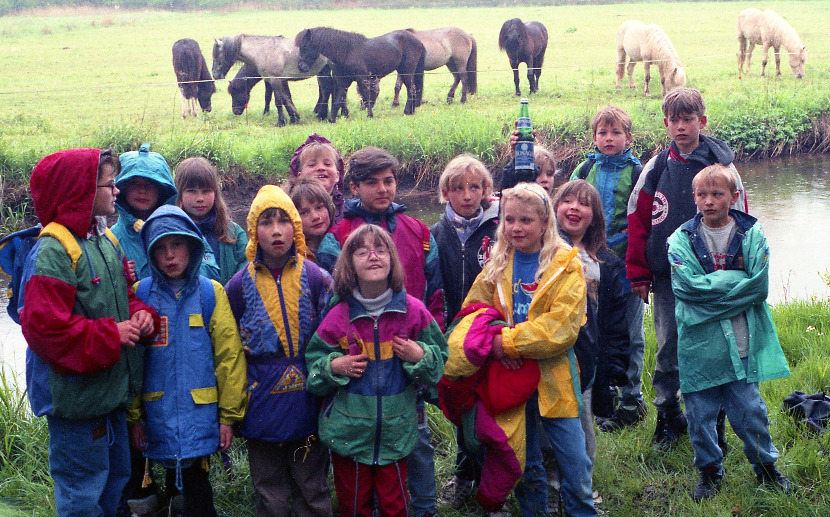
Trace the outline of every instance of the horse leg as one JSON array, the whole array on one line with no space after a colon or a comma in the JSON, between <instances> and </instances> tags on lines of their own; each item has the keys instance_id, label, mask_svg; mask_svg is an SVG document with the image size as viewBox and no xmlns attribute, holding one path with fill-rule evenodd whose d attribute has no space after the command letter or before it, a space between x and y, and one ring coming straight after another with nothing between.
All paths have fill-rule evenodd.
<instances>
[{"instance_id":1,"label":"horse leg","mask_svg":"<svg viewBox=\"0 0 830 517\"><path fill-rule=\"evenodd\" d=\"M650 61L643 61L644 70L645 76L644 80L645 80L644 94L647 96L650 96L649 82L650 82Z\"/></svg>"},{"instance_id":2,"label":"horse leg","mask_svg":"<svg viewBox=\"0 0 830 517\"><path fill-rule=\"evenodd\" d=\"M336 80L335 81L335 90L332 99L332 108L329 117L329 122L334 123L336 122L338 111L346 107L345 106L346 92L352 81L344 84Z\"/></svg>"},{"instance_id":3,"label":"horse leg","mask_svg":"<svg viewBox=\"0 0 830 517\"><path fill-rule=\"evenodd\" d=\"M753 52L755 45L756 44L750 41L749 40L746 56L746 74L749 75L750 73L751 61Z\"/></svg>"},{"instance_id":4,"label":"horse leg","mask_svg":"<svg viewBox=\"0 0 830 517\"><path fill-rule=\"evenodd\" d=\"M273 83L272 84L275 92L279 89L283 104L289 116L289 122L292 124L298 123L300 119L299 114L293 102L287 80L283 79L272 79Z\"/></svg>"},{"instance_id":5,"label":"horse leg","mask_svg":"<svg viewBox=\"0 0 830 517\"><path fill-rule=\"evenodd\" d=\"M776 69L776 76L781 76L780 65L780 57L781 55L780 50L780 46L776 48L774 48Z\"/></svg>"},{"instance_id":6,"label":"horse leg","mask_svg":"<svg viewBox=\"0 0 830 517\"><path fill-rule=\"evenodd\" d=\"M741 78L743 74L743 67L744 63L747 44L747 40L742 36L738 37L739 45L739 50L737 55L739 67L739 78Z\"/></svg>"},{"instance_id":7,"label":"horse leg","mask_svg":"<svg viewBox=\"0 0 830 517\"><path fill-rule=\"evenodd\" d=\"M263 115L270 114L270 105L273 94L273 89L269 81L264 81L265 89L265 105Z\"/></svg>"},{"instance_id":8,"label":"horse leg","mask_svg":"<svg viewBox=\"0 0 830 517\"><path fill-rule=\"evenodd\" d=\"M617 48L617 60L615 68L616 78L616 88L620 88L620 84L625 72L625 66L626 54L624 48Z\"/></svg>"},{"instance_id":9,"label":"horse leg","mask_svg":"<svg viewBox=\"0 0 830 517\"><path fill-rule=\"evenodd\" d=\"M461 92L462 92L460 101L462 104L466 102L467 98L467 84L466 76L462 72L454 71L452 73L454 80L452 85L448 92L447 99L447 104L452 104L454 99L456 89L460 82L461 86Z\"/></svg>"},{"instance_id":10,"label":"horse leg","mask_svg":"<svg viewBox=\"0 0 830 517\"><path fill-rule=\"evenodd\" d=\"M536 92L538 88L537 86L534 66L534 62L532 59L527 62L527 76L529 83L529 93L531 94Z\"/></svg>"},{"instance_id":11,"label":"horse leg","mask_svg":"<svg viewBox=\"0 0 830 517\"><path fill-rule=\"evenodd\" d=\"M399 106L399 95L403 82L400 72L397 77L394 89L394 97L391 105L393 108Z\"/></svg>"},{"instance_id":12,"label":"horse leg","mask_svg":"<svg viewBox=\"0 0 830 517\"><path fill-rule=\"evenodd\" d=\"M181 115L182 119L185 119L187 115L187 98L185 97L184 92L180 90L181 102Z\"/></svg>"},{"instance_id":13,"label":"horse leg","mask_svg":"<svg viewBox=\"0 0 830 517\"><path fill-rule=\"evenodd\" d=\"M629 88L636 90L636 86L633 79L633 72L637 62L630 59L627 68L627 73L629 81Z\"/></svg>"},{"instance_id":14,"label":"horse leg","mask_svg":"<svg viewBox=\"0 0 830 517\"><path fill-rule=\"evenodd\" d=\"M510 64L513 72L515 89L515 96L521 96L519 85L519 79L518 60L511 58L510 60Z\"/></svg>"},{"instance_id":15,"label":"horse leg","mask_svg":"<svg viewBox=\"0 0 830 517\"><path fill-rule=\"evenodd\" d=\"M763 52L762 67L760 75L762 77L766 76L765 75L765 68L767 64L768 60L768 51L771 45L768 43L764 43L763 48Z\"/></svg>"},{"instance_id":16,"label":"horse leg","mask_svg":"<svg viewBox=\"0 0 830 517\"><path fill-rule=\"evenodd\" d=\"M401 74L405 86L407 90L407 100L404 111L404 115L410 115L414 114L417 101L417 93L416 89L414 85L414 79L412 74Z\"/></svg>"}]
</instances>

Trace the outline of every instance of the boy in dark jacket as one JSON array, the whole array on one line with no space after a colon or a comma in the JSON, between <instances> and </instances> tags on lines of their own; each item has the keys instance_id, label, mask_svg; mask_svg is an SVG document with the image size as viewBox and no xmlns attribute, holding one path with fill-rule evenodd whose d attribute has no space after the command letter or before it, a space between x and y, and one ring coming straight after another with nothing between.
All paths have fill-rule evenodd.
<instances>
[{"instance_id":1,"label":"boy in dark jacket","mask_svg":"<svg viewBox=\"0 0 830 517\"><path fill-rule=\"evenodd\" d=\"M45 157L34 168L30 182L35 212L44 229L27 259L20 312L22 330L27 342L27 389L33 412L38 416L46 415L49 429L49 464L54 483L57 515L114 515L122 490L130 474L129 455L125 410L140 391L144 350L135 344L150 342L160 326L156 312L135 297L130 287L132 279L123 253L114 235L107 229L105 216L114 214L117 191L114 178L119 169L118 159L109 152L96 149L69 149Z\"/></svg>"},{"instance_id":2,"label":"boy in dark jacket","mask_svg":"<svg viewBox=\"0 0 830 517\"><path fill-rule=\"evenodd\" d=\"M746 211L746 200L744 188L733 162L734 154L723 141L699 134L707 122L704 102L699 91L688 88L676 88L665 96L662 106L665 124L672 139L669 149L662 151L648 162L641 173L629 199L628 210L628 246L626 254L626 274L631 283L632 291L646 302L650 291L654 293L653 303L654 321L658 347L653 385L656 395L654 404L658 413L656 428L652 443L661 448L669 447L688 427L681 407L677 355L677 327L675 319L675 300L671 285L670 270L666 248L667 238L682 224L693 217L697 211L692 194L692 178L705 167L717 163L727 166L734 174L739 195L734 207Z\"/></svg>"}]
</instances>

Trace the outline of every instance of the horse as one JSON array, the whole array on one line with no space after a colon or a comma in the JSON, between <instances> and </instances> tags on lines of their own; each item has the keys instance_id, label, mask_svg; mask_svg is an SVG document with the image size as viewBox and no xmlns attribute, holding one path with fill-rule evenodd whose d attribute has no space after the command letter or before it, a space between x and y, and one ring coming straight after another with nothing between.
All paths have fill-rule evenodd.
<instances>
[{"instance_id":1,"label":"horse","mask_svg":"<svg viewBox=\"0 0 830 517\"><path fill-rule=\"evenodd\" d=\"M234 78L228 83L228 92L232 98L232 112L236 115L241 115L246 109L250 99L250 92L257 83L263 79L253 65L243 64ZM329 99L333 94L333 82L329 65L326 65L318 74L318 83L319 97L314 111L321 120L326 119L328 112L328 105ZM270 114L270 104L273 90L269 81L264 81L265 87L265 104L263 115ZM287 83L284 83L284 92L290 99L291 95ZM283 107L275 104L279 111Z\"/></svg>"},{"instance_id":2,"label":"horse","mask_svg":"<svg viewBox=\"0 0 830 517\"><path fill-rule=\"evenodd\" d=\"M394 71L398 72L407 88L407 99L404 114L413 114L422 94L425 51L424 45L411 33L406 31L395 31L373 38L368 38L361 34L323 27L300 30L294 41L299 48L298 69L303 70L309 68L323 55L331 61L335 88L335 95L329 117L330 122L335 122L339 111L346 107L346 91L352 82L357 82L358 90L365 103L368 98L367 115L373 117L373 101L376 96L376 85L373 89L373 82Z\"/></svg>"},{"instance_id":3,"label":"horse","mask_svg":"<svg viewBox=\"0 0 830 517\"><path fill-rule=\"evenodd\" d=\"M619 26L616 36L617 59L616 68L616 87L619 88L624 72L627 54L629 59L628 68L629 88L636 89L633 79L633 72L636 62L643 61L645 77L644 95L649 96L650 65L654 64L659 68L663 97L671 89L685 85L686 79L685 73L676 50L666 33L656 24L646 25L638 20L628 20Z\"/></svg>"},{"instance_id":4,"label":"horse","mask_svg":"<svg viewBox=\"0 0 830 517\"><path fill-rule=\"evenodd\" d=\"M763 44L763 58L760 76L764 76L765 68L768 61L768 51L771 46L774 50L777 77L781 75L780 66L780 47L784 46L789 56L789 64L796 78L802 78L805 73L805 67L807 56L806 48L793 27L779 15L772 10L768 9L763 12L753 8L747 8L738 15L737 24L737 38L739 42L738 60L739 64L739 79L743 73L743 65L746 60L746 73L749 74L752 54L755 44Z\"/></svg>"},{"instance_id":5,"label":"horse","mask_svg":"<svg viewBox=\"0 0 830 517\"><path fill-rule=\"evenodd\" d=\"M467 99L467 94L475 94L477 90L477 44L472 35L456 27L446 27L427 31L417 31L411 28L405 29L414 35L423 43L426 52L424 64L424 71L433 70L445 65L453 75L454 81L447 95L447 103L452 104L457 86L461 83L461 103L465 103ZM396 81L392 106L399 106L399 93L403 84L403 78L399 75Z\"/></svg>"},{"instance_id":6,"label":"horse","mask_svg":"<svg viewBox=\"0 0 830 517\"><path fill-rule=\"evenodd\" d=\"M198 43L194 39L185 38L174 42L172 49L172 61L182 99L182 116L183 120L188 115L197 116L196 105L197 98L203 112L210 112L212 108L211 103L211 98L216 89L213 78L208 70L206 62Z\"/></svg>"},{"instance_id":7,"label":"horse","mask_svg":"<svg viewBox=\"0 0 830 517\"><path fill-rule=\"evenodd\" d=\"M263 36L240 34L235 36L216 39L213 48L213 65L212 70L214 78L223 79L232 65L238 60L256 67L259 77L266 77L273 90L275 102L278 108L278 126L284 126L286 121L279 106L285 106L292 124L298 122L300 117L287 89L287 77L295 80L306 79L319 73L327 63L324 57L311 63L302 71L297 66L299 50L290 39L279 36Z\"/></svg>"},{"instance_id":8,"label":"horse","mask_svg":"<svg viewBox=\"0 0 830 517\"><path fill-rule=\"evenodd\" d=\"M518 64L522 62L526 62L530 93L538 92L538 82L540 77L548 40L547 28L539 22L523 22L518 18L513 18L505 22L501 28L499 35L499 49L506 51L513 72L516 96L520 96Z\"/></svg>"}]
</instances>

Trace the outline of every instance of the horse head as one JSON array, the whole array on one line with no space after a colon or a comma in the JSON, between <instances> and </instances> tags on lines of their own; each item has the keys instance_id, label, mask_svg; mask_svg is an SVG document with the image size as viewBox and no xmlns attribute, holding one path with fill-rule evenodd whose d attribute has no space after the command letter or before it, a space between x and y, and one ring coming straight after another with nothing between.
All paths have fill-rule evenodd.
<instances>
[{"instance_id":1,"label":"horse head","mask_svg":"<svg viewBox=\"0 0 830 517\"><path fill-rule=\"evenodd\" d=\"M228 92L232 98L232 112L236 115L241 115L244 111L250 99L250 89L247 84L247 79L238 77L236 77L228 83Z\"/></svg>"},{"instance_id":2,"label":"horse head","mask_svg":"<svg viewBox=\"0 0 830 517\"><path fill-rule=\"evenodd\" d=\"M224 79L227 73L236 60L237 55L238 46L233 44L233 39L228 37L224 37L214 40L213 53L213 59L212 74L215 79Z\"/></svg>"},{"instance_id":3,"label":"horse head","mask_svg":"<svg viewBox=\"0 0 830 517\"><path fill-rule=\"evenodd\" d=\"M665 86L665 91L667 92L672 89L685 86L686 82L686 77L684 68L680 66L675 66L672 70L670 74L668 75Z\"/></svg>"},{"instance_id":4,"label":"horse head","mask_svg":"<svg viewBox=\"0 0 830 517\"><path fill-rule=\"evenodd\" d=\"M312 33L310 29L305 29L296 35L295 42L299 50L299 55L297 63L298 70L303 73L306 73L315 63L319 57L320 53L313 41Z\"/></svg>"},{"instance_id":5,"label":"horse head","mask_svg":"<svg viewBox=\"0 0 830 517\"><path fill-rule=\"evenodd\" d=\"M505 22L500 30L499 39L499 48L508 52L508 55L514 54L523 49L526 39L526 28L524 23L518 17Z\"/></svg>"},{"instance_id":6,"label":"horse head","mask_svg":"<svg viewBox=\"0 0 830 517\"><path fill-rule=\"evenodd\" d=\"M805 74L805 67L807 58L807 54L806 47L802 47L800 51L796 53L790 52L789 57L789 64L796 78L803 78Z\"/></svg>"},{"instance_id":7,"label":"horse head","mask_svg":"<svg viewBox=\"0 0 830 517\"><path fill-rule=\"evenodd\" d=\"M211 99L212 95L217 91L213 81L204 81L199 83L198 88L198 100L202 111L209 112L212 110Z\"/></svg>"}]
</instances>

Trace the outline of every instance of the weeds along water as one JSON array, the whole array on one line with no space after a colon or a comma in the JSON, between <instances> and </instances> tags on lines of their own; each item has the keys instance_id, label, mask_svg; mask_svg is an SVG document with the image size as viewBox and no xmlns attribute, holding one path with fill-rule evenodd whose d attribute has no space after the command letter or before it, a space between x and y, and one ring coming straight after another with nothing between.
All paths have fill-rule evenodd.
<instances>
[{"instance_id":1,"label":"weeds along water","mask_svg":"<svg viewBox=\"0 0 830 517\"><path fill-rule=\"evenodd\" d=\"M795 495L787 496L759 487L741 448L741 443L728 426L727 441L730 451L725 461L726 478L723 488L715 497L702 503L694 503L689 495L697 479L697 472L692 463L693 453L687 437L668 453L658 452L650 446L655 419L653 407L644 422L615 434L597 433L597 458L594 471L594 487L604 500L599 506L608 515L628 517L674 515L680 517L722 515L766 517L825 516L830 504L830 434L813 435L780 411L781 402L792 391L818 392L830 383L830 301L823 298L777 305L773 309L773 317L792 372L792 377L762 384L761 393L768 406L771 434L781 454L778 465L797 486ZM48 473L48 434L45 419L32 417L24 394L11 387L7 374L0 373L0 515L54 516L51 479ZM250 480L244 444L236 439L231 449L232 467L229 474L217 457L212 463L211 477L218 512L224 516L243 517L254 516L254 491ZM456 449L455 430L435 406L427 406L434 441L438 488L451 478ZM650 308L646 312L646 347L643 386L645 401L653 399L651 383L656 345ZM440 508L440 515L451 517L482 515L473 508L457 510ZM510 498L507 506L514 516L520 515L516 501Z\"/></svg>"}]
</instances>

